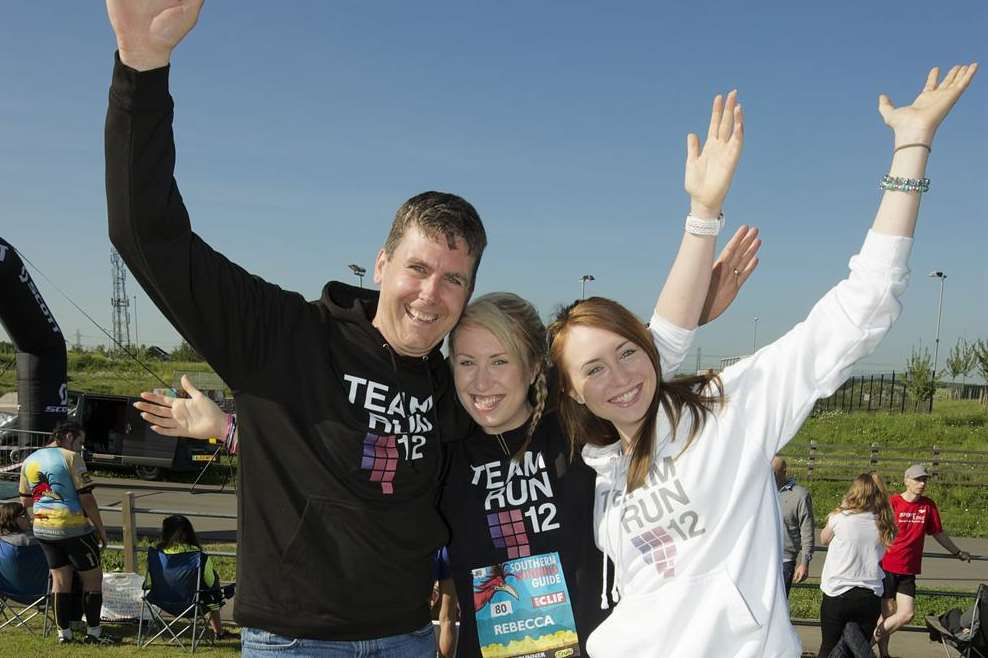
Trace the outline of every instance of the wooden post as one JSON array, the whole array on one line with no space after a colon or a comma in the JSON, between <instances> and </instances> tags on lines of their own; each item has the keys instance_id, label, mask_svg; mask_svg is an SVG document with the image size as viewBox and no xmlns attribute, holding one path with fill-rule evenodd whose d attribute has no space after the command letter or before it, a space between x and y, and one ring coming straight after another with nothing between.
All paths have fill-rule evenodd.
<instances>
[{"instance_id":1,"label":"wooden post","mask_svg":"<svg viewBox=\"0 0 988 658\"><path fill-rule=\"evenodd\" d=\"M813 479L814 469L816 457L817 443L815 439L810 441L807 469L807 479Z\"/></svg>"},{"instance_id":2,"label":"wooden post","mask_svg":"<svg viewBox=\"0 0 988 658\"><path fill-rule=\"evenodd\" d=\"M939 460L940 454L940 450L935 443L932 448L931 474L932 478L937 478L938 474Z\"/></svg>"},{"instance_id":3,"label":"wooden post","mask_svg":"<svg viewBox=\"0 0 988 658\"><path fill-rule=\"evenodd\" d=\"M136 550L137 536L136 515L134 511L134 493L128 490L123 497L121 506L122 520L122 528L124 555L124 570L133 573L137 573L137 561Z\"/></svg>"},{"instance_id":4,"label":"wooden post","mask_svg":"<svg viewBox=\"0 0 988 658\"><path fill-rule=\"evenodd\" d=\"M889 412L893 412L893 403L895 392L895 371L892 372L890 390Z\"/></svg>"}]
</instances>

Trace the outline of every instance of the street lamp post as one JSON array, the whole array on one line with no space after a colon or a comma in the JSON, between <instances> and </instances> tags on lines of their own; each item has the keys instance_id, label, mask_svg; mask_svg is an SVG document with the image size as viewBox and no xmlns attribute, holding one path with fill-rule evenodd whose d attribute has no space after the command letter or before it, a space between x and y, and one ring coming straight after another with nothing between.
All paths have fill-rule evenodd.
<instances>
[{"instance_id":1,"label":"street lamp post","mask_svg":"<svg viewBox=\"0 0 988 658\"><path fill-rule=\"evenodd\" d=\"M358 277L359 285L362 289L362 280L366 272L365 268L355 264L349 264L348 266L351 271Z\"/></svg>"},{"instance_id":2,"label":"street lamp post","mask_svg":"<svg viewBox=\"0 0 988 658\"><path fill-rule=\"evenodd\" d=\"M581 283L581 299L585 299L586 285L588 281L594 281L595 277L590 274L585 274L580 277Z\"/></svg>"},{"instance_id":3,"label":"street lamp post","mask_svg":"<svg viewBox=\"0 0 988 658\"><path fill-rule=\"evenodd\" d=\"M752 353L756 352L757 338L757 326L759 317L755 316L753 319L753 342Z\"/></svg>"},{"instance_id":4,"label":"street lamp post","mask_svg":"<svg viewBox=\"0 0 988 658\"><path fill-rule=\"evenodd\" d=\"M936 332L933 371L933 382L935 391L938 363L938 355L940 338L942 311L942 307L944 287L944 282L948 275L941 271L934 271L929 273L929 277L940 279L940 286L938 306L938 312ZM932 394L930 400L930 409L932 412Z\"/></svg>"}]
</instances>

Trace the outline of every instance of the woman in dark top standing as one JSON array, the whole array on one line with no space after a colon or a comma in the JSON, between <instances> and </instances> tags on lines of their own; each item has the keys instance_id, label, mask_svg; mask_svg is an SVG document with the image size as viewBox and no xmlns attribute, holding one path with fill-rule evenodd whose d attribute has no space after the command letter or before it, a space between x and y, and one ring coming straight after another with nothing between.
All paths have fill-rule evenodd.
<instances>
[{"instance_id":1,"label":"woman in dark top standing","mask_svg":"<svg viewBox=\"0 0 988 658\"><path fill-rule=\"evenodd\" d=\"M448 444L440 509L450 528L449 561L461 614L457 657L480 658L482 645L492 652L499 645L523 652L547 651L547 655L579 647L579 655L586 655L585 638L607 615L612 602L602 596L602 554L595 545L591 518L596 475L573 450L549 402L546 330L533 306L515 294L500 292L482 296L469 305L450 337L450 360L459 401L478 425L467 439ZM651 328L663 359L663 372L673 372L689 348L694 334L656 317ZM744 229L732 242L746 266L757 251L747 249L756 234ZM712 318L732 300L736 290L713 304Z\"/></svg>"}]
</instances>

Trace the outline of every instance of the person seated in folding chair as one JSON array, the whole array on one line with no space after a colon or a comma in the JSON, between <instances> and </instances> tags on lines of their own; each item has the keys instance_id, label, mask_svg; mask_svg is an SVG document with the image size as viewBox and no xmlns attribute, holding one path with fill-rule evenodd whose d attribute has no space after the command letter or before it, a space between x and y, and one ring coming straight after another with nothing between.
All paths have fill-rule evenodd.
<instances>
[{"instance_id":1,"label":"person seated in folding chair","mask_svg":"<svg viewBox=\"0 0 988 658\"><path fill-rule=\"evenodd\" d=\"M211 556L203 554L201 545L191 523L187 517L180 515L166 517L162 523L161 538L153 549L166 556L201 554L199 561L191 560L182 565L190 567L197 562L200 580L188 589L198 588L198 613L205 613L216 639L222 639L225 635L222 626L219 612L226 598L232 597L233 585L222 587ZM149 550L149 563L144 588L152 591L156 588L153 573L158 570L152 567L152 554ZM153 594L147 599L158 606ZM176 607L179 612L167 611L174 615L182 616ZM191 595L187 602L189 606L193 604Z\"/></svg>"},{"instance_id":2,"label":"person seated in folding chair","mask_svg":"<svg viewBox=\"0 0 988 658\"><path fill-rule=\"evenodd\" d=\"M115 644L119 640L102 632L100 621L102 605L102 573L100 552L107 544L106 532L92 491L94 484L79 453L85 438L85 431L79 423L65 420L54 428L51 444L34 452L25 459L21 468L19 490L21 501L33 520L33 531L47 559L52 578L53 600L59 643L70 642L73 638L71 623L73 612L73 581L75 572L81 581L87 626L84 642L91 644Z\"/></svg>"},{"instance_id":3,"label":"person seated in folding chair","mask_svg":"<svg viewBox=\"0 0 988 658\"><path fill-rule=\"evenodd\" d=\"M39 614L45 615L45 634L48 628L47 609L48 579L48 566L40 547L32 532L25 508L19 503L2 503L0 507L0 629L9 625L26 626L29 621ZM11 602L18 604L18 608L12 607Z\"/></svg>"},{"instance_id":4,"label":"person seated in folding chair","mask_svg":"<svg viewBox=\"0 0 988 658\"><path fill-rule=\"evenodd\" d=\"M974 603L968 609L953 608L940 615L928 615L925 620L927 629L930 634L930 641L940 641L948 658L951 655L946 647L952 647L964 658L988 658L988 585L981 583L977 590Z\"/></svg>"}]
</instances>

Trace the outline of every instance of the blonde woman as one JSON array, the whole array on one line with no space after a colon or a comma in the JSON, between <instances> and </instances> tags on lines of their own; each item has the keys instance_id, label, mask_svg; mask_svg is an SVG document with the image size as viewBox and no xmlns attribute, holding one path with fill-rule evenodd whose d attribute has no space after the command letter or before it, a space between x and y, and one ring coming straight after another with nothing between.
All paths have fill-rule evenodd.
<instances>
[{"instance_id":1,"label":"blonde woman","mask_svg":"<svg viewBox=\"0 0 988 658\"><path fill-rule=\"evenodd\" d=\"M818 656L826 658L841 639L846 623L856 623L865 638L871 638L880 615L884 573L879 563L895 537L897 530L884 483L876 472L863 473L856 477L839 506L831 512L821 535L821 544L829 546L822 574L820 588L824 594L820 612L822 640Z\"/></svg>"}]
</instances>

